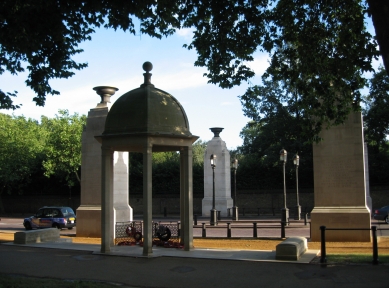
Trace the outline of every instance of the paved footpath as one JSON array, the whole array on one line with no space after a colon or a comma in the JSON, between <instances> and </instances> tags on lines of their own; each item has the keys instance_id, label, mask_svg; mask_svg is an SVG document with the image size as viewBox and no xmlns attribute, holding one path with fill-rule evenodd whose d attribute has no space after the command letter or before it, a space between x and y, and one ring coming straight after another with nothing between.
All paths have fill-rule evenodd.
<instances>
[{"instance_id":1,"label":"paved footpath","mask_svg":"<svg viewBox=\"0 0 389 288\"><path fill-rule=\"evenodd\" d=\"M210 250L190 252L167 248L153 248L153 257L141 257L141 247L115 246L111 255L99 254L99 245L79 244L67 242L26 245L16 245L9 243L0 245L0 273L22 275L36 277L45 277L72 280L90 280L116 283L120 287L213 287L313 287L317 288L340 287L344 288L375 287L389 287L389 266L381 264L374 266L370 264L362 265L321 265L317 263L275 261L273 256L262 256L268 253L275 253L270 251L256 251L252 252L208 249ZM257 259L249 258L256 255ZM196 253L201 255L196 258ZM244 253L248 253L246 259Z\"/></svg>"},{"instance_id":2,"label":"paved footpath","mask_svg":"<svg viewBox=\"0 0 389 288\"><path fill-rule=\"evenodd\" d=\"M118 283L123 287L183 287L187 288L210 287L311 287L319 288L338 287L346 288L373 287L377 288L388 287L388 280L389 266L381 265L336 265L322 266L318 264L302 264L275 262L220 260L192 258L170 257L145 258L102 255L95 254L88 251L25 247L10 245L0 245L0 269L1 273L74 280L89 280Z\"/></svg>"}]
</instances>

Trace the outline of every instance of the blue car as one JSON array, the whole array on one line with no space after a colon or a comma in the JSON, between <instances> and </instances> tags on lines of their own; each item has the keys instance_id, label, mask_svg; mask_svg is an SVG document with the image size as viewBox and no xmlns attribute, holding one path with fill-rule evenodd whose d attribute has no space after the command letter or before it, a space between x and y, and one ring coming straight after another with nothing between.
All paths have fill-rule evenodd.
<instances>
[{"instance_id":1,"label":"blue car","mask_svg":"<svg viewBox=\"0 0 389 288\"><path fill-rule=\"evenodd\" d=\"M23 224L26 230L30 230L34 228L56 228L61 229L65 228L72 229L76 226L76 216L71 207L46 206L39 209L36 215L26 218L24 220Z\"/></svg>"},{"instance_id":2,"label":"blue car","mask_svg":"<svg viewBox=\"0 0 389 288\"><path fill-rule=\"evenodd\" d=\"M385 206L379 209L375 209L374 212L373 218L376 220L384 220L388 225L389 223L389 206Z\"/></svg>"}]
</instances>

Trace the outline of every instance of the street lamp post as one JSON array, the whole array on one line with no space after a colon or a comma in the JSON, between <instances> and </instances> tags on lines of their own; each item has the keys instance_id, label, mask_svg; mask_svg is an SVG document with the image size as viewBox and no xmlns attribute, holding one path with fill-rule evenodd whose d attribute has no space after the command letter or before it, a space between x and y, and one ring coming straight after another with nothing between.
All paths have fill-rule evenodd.
<instances>
[{"instance_id":1,"label":"street lamp post","mask_svg":"<svg viewBox=\"0 0 389 288\"><path fill-rule=\"evenodd\" d=\"M217 224L217 211L215 208L215 175L216 159L216 155L212 154L210 157L210 161L213 173L213 193L212 204L212 208L210 211L210 225L212 226L216 226Z\"/></svg>"},{"instance_id":2,"label":"street lamp post","mask_svg":"<svg viewBox=\"0 0 389 288\"><path fill-rule=\"evenodd\" d=\"M299 205L299 201L298 184L298 174L299 160L299 156L296 152L295 158L294 156L293 162L296 168L296 208L295 220L300 220L301 218L301 206Z\"/></svg>"},{"instance_id":3,"label":"street lamp post","mask_svg":"<svg viewBox=\"0 0 389 288\"><path fill-rule=\"evenodd\" d=\"M233 200L232 215L232 220L238 220L238 208L236 204L236 174L238 166L238 161L236 158L232 164L232 168L234 172L234 196Z\"/></svg>"},{"instance_id":4,"label":"street lamp post","mask_svg":"<svg viewBox=\"0 0 389 288\"><path fill-rule=\"evenodd\" d=\"M284 192L283 196L284 206L281 210L281 221L286 225L284 226L288 225L289 213L289 209L287 208L286 201L286 190L285 171L285 167L287 159L287 151L284 149L283 148L280 152L280 161L284 162L283 163L283 176L284 188Z\"/></svg>"}]
</instances>

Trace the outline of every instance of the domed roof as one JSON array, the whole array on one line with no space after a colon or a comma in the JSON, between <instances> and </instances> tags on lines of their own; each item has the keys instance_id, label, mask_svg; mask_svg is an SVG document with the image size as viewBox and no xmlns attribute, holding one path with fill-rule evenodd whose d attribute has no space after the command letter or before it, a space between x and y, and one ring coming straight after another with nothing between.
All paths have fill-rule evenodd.
<instances>
[{"instance_id":1,"label":"domed roof","mask_svg":"<svg viewBox=\"0 0 389 288\"><path fill-rule=\"evenodd\" d=\"M154 87L150 80L152 74L148 72L151 71L153 66L150 62L144 62L143 69L147 72L143 74L144 76L144 83L138 88L130 91L121 96L112 106L107 116L103 135L132 134L163 135L188 136L192 135L189 130L189 123L185 112L178 100L168 93Z\"/></svg>"}]
</instances>

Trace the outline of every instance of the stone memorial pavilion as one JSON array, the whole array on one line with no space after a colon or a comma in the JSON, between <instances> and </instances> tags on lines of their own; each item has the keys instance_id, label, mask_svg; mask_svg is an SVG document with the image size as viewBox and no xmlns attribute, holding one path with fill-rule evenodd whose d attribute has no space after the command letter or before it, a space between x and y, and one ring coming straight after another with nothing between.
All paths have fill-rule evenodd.
<instances>
[{"instance_id":1,"label":"stone memorial pavilion","mask_svg":"<svg viewBox=\"0 0 389 288\"><path fill-rule=\"evenodd\" d=\"M191 134L186 114L180 103L170 94L154 87L151 83L151 75L152 65L149 61L143 64L144 74L144 83L138 88L130 91L121 96L112 106L107 115L103 133L95 137L101 144L101 184L102 188L101 199L101 228L102 234L101 253L109 253L114 242L114 192L113 174L114 170L113 161L115 151L126 152L138 152L143 153L143 229L144 234L143 251L143 256L151 256L152 250L152 152L159 152L176 151L180 153L180 176L180 205L181 239L184 245L184 250L188 251L193 248L193 193L192 170L192 144L199 138Z\"/></svg>"}]
</instances>

